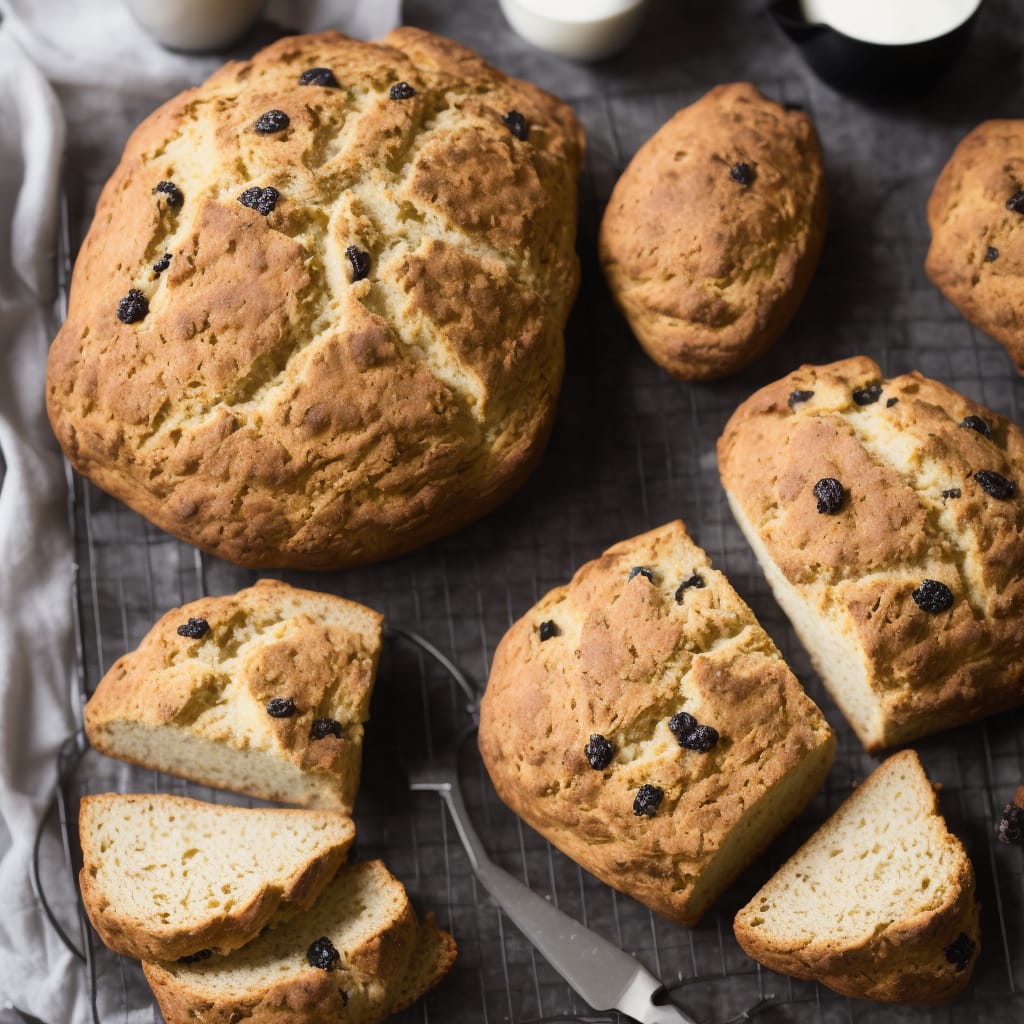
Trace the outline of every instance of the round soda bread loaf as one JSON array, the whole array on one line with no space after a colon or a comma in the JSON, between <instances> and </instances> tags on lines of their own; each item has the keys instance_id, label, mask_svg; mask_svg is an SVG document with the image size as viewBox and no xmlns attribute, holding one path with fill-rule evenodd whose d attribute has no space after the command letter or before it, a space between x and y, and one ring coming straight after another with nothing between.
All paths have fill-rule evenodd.
<instances>
[{"instance_id":1,"label":"round soda bread loaf","mask_svg":"<svg viewBox=\"0 0 1024 1024\"><path fill-rule=\"evenodd\" d=\"M824 171L817 135L810 117L767 99L749 82L718 86L668 121L636 154L613 190L599 232L600 259L612 293L649 357L674 376L685 381L721 377L741 368L767 349L790 322L813 275L823 241L827 211Z\"/></svg>"},{"instance_id":2,"label":"round soda bread loaf","mask_svg":"<svg viewBox=\"0 0 1024 1024\"><path fill-rule=\"evenodd\" d=\"M224 954L254 939L282 905L310 908L341 866L356 835L351 818L333 812L292 809L251 809L215 805L163 794L124 795L109 793L84 796L80 805L79 826L83 863L79 878L82 900L91 922L105 944L118 953L140 959L174 960L212 949Z\"/></svg>"},{"instance_id":3,"label":"round soda bread loaf","mask_svg":"<svg viewBox=\"0 0 1024 1024\"><path fill-rule=\"evenodd\" d=\"M118 659L103 678L85 708L85 728L92 746L102 753L146 767L256 797L350 813L358 789L363 734L380 654L382 618L376 611L335 596L298 589L277 581L264 580L235 594L201 599L168 612L155 624L136 649Z\"/></svg>"},{"instance_id":4,"label":"round soda bread loaf","mask_svg":"<svg viewBox=\"0 0 1024 1024\"><path fill-rule=\"evenodd\" d=\"M76 264L67 320L51 349L46 400L55 434L75 468L163 529L205 550L242 565L334 569L393 556L461 527L494 508L520 486L539 458L552 424L564 363L563 331L579 278L574 242L583 133L567 106L528 83L510 79L455 43L406 27L371 45L333 33L284 38L245 62L228 64L202 85L167 102L136 130L103 194Z\"/></svg>"},{"instance_id":5,"label":"round soda bread loaf","mask_svg":"<svg viewBox=\"0 0 1024 1024\"><path fill-rule=\"evenodd\" d=\"M906 749L884 761L734 918L734 932L745 953L773 970L802 979L816 980L847 996L902 1003L941 1003L952 999L968 985L977 957L980 933L973 866L960 840L950 833L938 809L936 796L915 752Z\"/></svg>"},{"instance_id":6,"label":"round soda bread loaf","mask_svg":"<svg viewBox=\"0 0 1024 1024\"><path fill-rule=\"evenodd\" d=\"M213 956L187 963L147 962L142 965L167 1024L232 1024L242 1020L255 1024L377 1024L408 1006L441 980L457 957L453 939L435 925L431 915L420 922L401 883L377 860L342 867L315 905L306 912L284 907L254 941L224 957Z\"/></svg>"},{"instance_id":7,"label":"round soda bread loaf","mask_svg":"<svg viewBox=\"0 0 1024 1024\"><path fill-rule=\"evenodd\" d=\"M867 749L873 752L1024 703L1024 511L1018 485L1024 478L1024 437L1013 423L944 385L914 373L886 380L877 364L862 356L823 366L805 366L758 391L735 411L718 443L719 471L734 515L755 552L778 601L790 619L825 684Z\"/></svg>"},{"instance_id":8,"label":"round soda bread loaf","mask_svg":"<svg viewBox=\"0 0 1024 1024\"><path fill-rule=\"evenodd\" d=\"M1003 344L1020 372L1024 373L1024 120L988 120L974 129L960 142L937 180L926 209L932 237L925 264L928 277L971 323Z\"/></svg>"},{"instance_id":9,"label":"round soda bread loaf","mask_svg":"<svg viewBox=\"0 0 1024 1024\"><path fill-rule=\"evenodd\" d=\"M498 646L481 708L479 746L498 795L533 828L598 878L680 924L694 925L717 897L818 791L833 760L833 733L744 602L677 521L618 544L580 569L569 584L549 593L509 630Z\"/></svg>"}]
</instances>

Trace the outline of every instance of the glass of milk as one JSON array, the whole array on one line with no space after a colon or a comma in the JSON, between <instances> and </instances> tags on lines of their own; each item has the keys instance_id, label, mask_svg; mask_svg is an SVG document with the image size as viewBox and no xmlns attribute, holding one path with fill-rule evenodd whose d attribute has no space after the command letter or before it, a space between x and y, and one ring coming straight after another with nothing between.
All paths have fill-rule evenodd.
<instances>
[{"instance_id":1,"label":"glass of milk","mask_svg":"<svg viewBox=\"0 0 1024 1024\"><path fill-rule=\"evenodd\" d=\"M537 47L571 59L586 61L600 60L624 48L637 32L649 0L498 0L506 18L518 34Z\"/></svg>"},{"instance_id":2,"label":"glass of milk","mask_svg":"<svg viewBox=\"0 0 1024 1024\"><path fill-rule=\"evenodd\" d=\"M952 64L964 46L983 0L772 0L767 11L800 50L807 63L824 81L841 91L875 103L901 99L925 90Z\"/></svg>"},{"instance_id":3,"label":"glass of milk","mask_svg":"<svg viewBox=\"0 0 1024 1024\"><path fill-rule=\"evenodd\" d=\"M170 49L187 52L206 52L226 48L238 40L253 25L263 12L267 0L125 0L127 6L141 27L160 43Z\"/></svg>"}]
</instances>

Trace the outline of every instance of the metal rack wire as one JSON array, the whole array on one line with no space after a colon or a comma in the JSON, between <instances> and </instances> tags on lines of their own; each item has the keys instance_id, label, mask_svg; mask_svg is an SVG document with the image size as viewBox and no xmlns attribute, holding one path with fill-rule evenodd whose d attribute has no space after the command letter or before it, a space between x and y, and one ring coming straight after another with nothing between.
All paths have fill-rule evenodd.
<instances>
[{"instance_id":1,"label":"metal rack wire","mask_svg":"<svg viewBox=\"0 0 1024 1024\"><path fill-rule=\"evenodd\" d=\"M969 993L952 1007L922 1010L853 1002L822 988L764 973L741 953L731 934L732 914L874 766L826 696L729 515L717 481L713 446L729 413L750 391L799 364L862 352L875 357L889 374L919 367L1016 419L1023 387L1001 349L969 328L928 286L919 270L925 242L919 211L935 174L930 161L902 167L878 188L889 217L862 224L849 207L832 219L840 243L827 250L817 281L783 344L749 371L716 386L685 386L672 381L645 360L611 305L594 258L597 223L612 183L637 145L700 88L575 98L590 141L581 212L582 291L568 333L569 368L556 431L543 464L521 493L486 521L402 559L341 574L271 574L363 602L385 613L386 621L429 637L482 685L494 646L512 620L606 545L679 516L748 601L838 732L838 756L826 788L796 824L743 876L697 928L682 930L601 884L551 847L500 804L475 754L463 764L467 803L496 860L564 910L641 959L701 1021L721 1019L772 994L762 1019L790 1024L1011 1021L1024 1020L1024 856L993 841L994 818L1023 775L1022 714L1007 715L916 744L932 778L943 784L942 809L974 859L983 911L982 952ZM417 651L387 645L365 740L364 781L357 807L358 857L383 856L422 910L433 909L459 942L459 962L443 986L399 1019L467 1024L548 1020L618 1022L619 1015L590 1012L480 891L439 800L405 788L403 766L408 756L429 758L451 740L465 721L461 695L443 669ZM82 692L87 695L119 654L134 647L161 612L182 602L250 584L255 574L204 556L162 533L78 477L72 479ZM138 966L109 952L83 928L97 1020L110 1024L160 1021ZM65 814L73 822L79 795L101 790L166 791L237 803L237 798L103 759L88 750L68 776ZM71 197L76 237L91 206L96 182L84 182ZM874 260L857 282L864 300L855 306L846 294L851 260ZM809 103L799 80L766 87L779 99ZM830 168L833 192L848 183L841 167Z\"/></svg>"}]
</instances>

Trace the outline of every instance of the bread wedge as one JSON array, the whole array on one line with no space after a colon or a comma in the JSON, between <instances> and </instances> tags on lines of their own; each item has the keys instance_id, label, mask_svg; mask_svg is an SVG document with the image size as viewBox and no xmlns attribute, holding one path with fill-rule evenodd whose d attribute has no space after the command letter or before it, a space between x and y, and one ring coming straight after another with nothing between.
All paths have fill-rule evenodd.
<instances>
[{"instance_id":1,"label":"bread wedge","mask_svg":"<svg viewBox=\"0 0 1024 1024\"><path fill-rule=\"evenodd\" d=\"M259 798L350 813L358 789L363 733L380 653L382 616L370 609L335 596L295 588L277 581L266 580L232 595L204 598L168 612L155 624L136 650L121 657L103 678L85 709L85 726L91 744L102 753L143 766Z\"/></svg>"},{"instance_id":2,"label":"bread wedge","mask_svg":"<svg viewBox=\"0 0 1024 1024\"><path fill-rule=\"evenodd\" d=\"M977 957L979 932L973 867L960 841L949 832L937 806L936 795L914 751L906 750L890 757L843 803L833 816L798 850L735 917L734 932L747 955L775 971L803 979L816 980L845 995L888 1002L934 1004L951 1000L967 986Z\"/></svg>"},{"instance_id":3,"label":"bread wedge","mask_svg":"<svg viewBox=\"0 0 1024 1024\"><path fill-rule=\"evenodd\" d=\"M913 372L887 380L872 359L856 357L822 366L805 366L759 390L735 411L718 442L718 468L733 513L762 566L766 578L832 696L870 753L1024 704L1024 435L1015 424L943 384Z\"/></svg>"},{"instance_id":4,"label":"bread wedge","mask_svg":"<svg viewBox=\"0 0 1024 1024\"><path fill-rule=\"evenodd\" d=\"M143 963L144 970L167 1024L228 1024L243 1019L249 1024L373 1024L410 1004L443 977L455 959L454 942L428 919L420 924L403 887L378 860L343 867L310 912L283 911L255 941L225 957L212 956L193 963Z\"/></svg>"},{"instance_id":5,"label":"bread wedge","mask_svg":"<svg viewBox=\"0 0 1024 1024\"><path fill-rule=\"evenodd\" d=\"M580 568L568 584L551 591L512 626L497 648L481 709L478 747L501 800L563 852L605 882L679 924L694 925L730 883L809 802L824 782L834 755L834 734L750 609L678 521L621 542Z\"/></svg>"},{"instance_id":6,"label":"bread wedge","mask_svg":"<svg viewBox=\"0 0 1024 1024\"><path fill-rule=\"evenodd\" d=\"M351 819L338 813L292 809L243 809L161 794L139 795L101 794L83 797L80 812L80 833L83 861L79 885L88 917L106 945L120 954L142 959L175 959L211 949L226 953L252 940L283 904L309 909L344 861L356 833Z\"/></svg>"}]
</instances>

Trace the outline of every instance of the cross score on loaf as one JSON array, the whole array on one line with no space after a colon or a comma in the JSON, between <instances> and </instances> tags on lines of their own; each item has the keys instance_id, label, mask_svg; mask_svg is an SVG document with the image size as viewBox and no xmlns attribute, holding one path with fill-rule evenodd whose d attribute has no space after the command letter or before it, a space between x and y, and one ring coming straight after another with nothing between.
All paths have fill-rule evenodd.
<instances>
[{"instance_id":1,"label":"cross score on loaf","mask_svg":"<svg viewBox=\"0 0 1024 1024\"><path fill-rule=\"evenodd\" d=\"M169 101L137 128L101 198L73 275L68 317L50 352L47 393L49 416L62 447L78 470L168 532L243 566L335 568L396 555L480 517L518 488L536 462L551 428L564 360L562 331L579 279L574 243L582 131L567 106L530 84L508 78L462 47L420 30L402 28L375 45L332 34L285 38L243 63L229 63L204 84Z\"/></svg>"}]
</instances>

